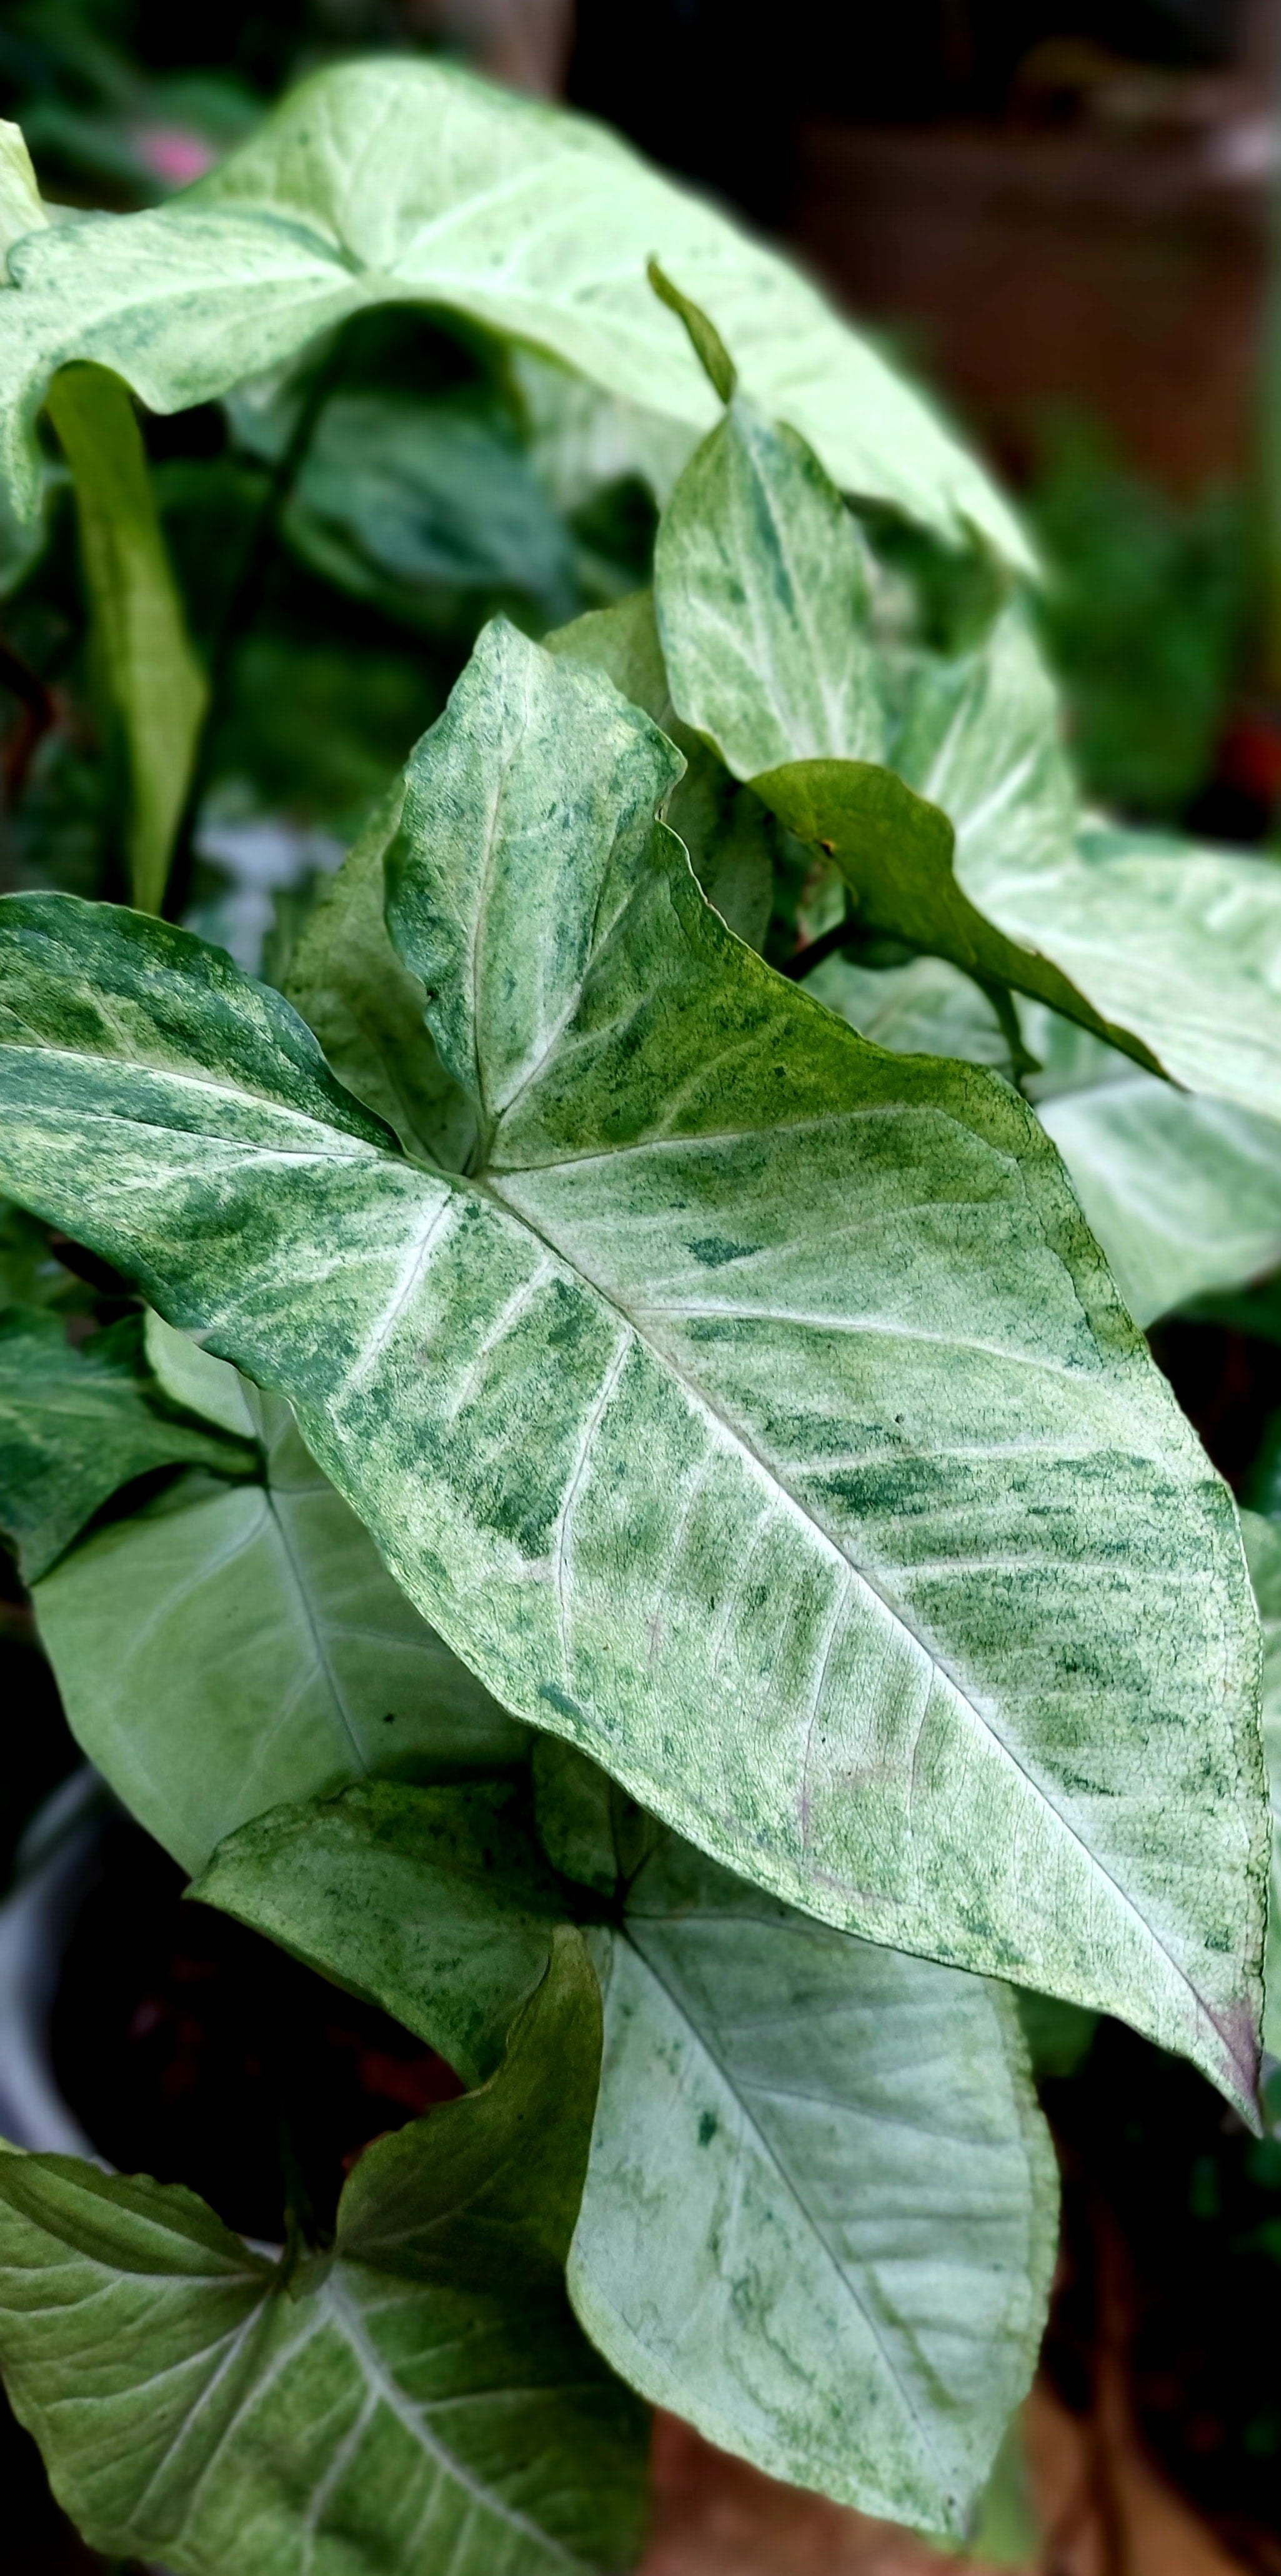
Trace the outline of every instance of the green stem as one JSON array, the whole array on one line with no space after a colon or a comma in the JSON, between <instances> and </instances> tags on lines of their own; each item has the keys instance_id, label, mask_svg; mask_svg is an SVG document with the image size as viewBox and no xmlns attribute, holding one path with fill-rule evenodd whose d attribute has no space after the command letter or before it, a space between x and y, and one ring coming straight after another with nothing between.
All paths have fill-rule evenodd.
<instances>
[{"instance_id":1,"label":"green stem","mask_svg":"<svg viewBox=\"0 0 1281 2576\"><path fill-rule=\"evenodd\" d=\"M194 855L193 842L201 805L210 783L210 761L220 719L224 715L236 653L256 619L283 518L309 452L322 413L338 380L345 357L344 335L340 330L308 387L289 441L269 475L214 642L209 663L210 697L201 745L177 836L167 907L171 917L179 916L189 898Z\"/></svg>"}]
</instances>

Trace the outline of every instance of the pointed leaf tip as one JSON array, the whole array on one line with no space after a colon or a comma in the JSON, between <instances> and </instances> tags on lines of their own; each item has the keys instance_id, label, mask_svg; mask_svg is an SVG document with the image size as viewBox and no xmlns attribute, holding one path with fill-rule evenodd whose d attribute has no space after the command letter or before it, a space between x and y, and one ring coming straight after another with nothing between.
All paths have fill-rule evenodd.
<instances>
[{"instance_id":1,"label":"pointed leaf tip","mask_svg":"<svg viewBox=\"0 0 1281 2576\"><path fill-rule=\"evenodd\" d=\"M683 322L695 353L721 401L728 406L737 390L737 370L716 328L702 308L684 294L665 273L657 259L650 257L646 273L655 293Z\"/></svg>"}]
</instances>

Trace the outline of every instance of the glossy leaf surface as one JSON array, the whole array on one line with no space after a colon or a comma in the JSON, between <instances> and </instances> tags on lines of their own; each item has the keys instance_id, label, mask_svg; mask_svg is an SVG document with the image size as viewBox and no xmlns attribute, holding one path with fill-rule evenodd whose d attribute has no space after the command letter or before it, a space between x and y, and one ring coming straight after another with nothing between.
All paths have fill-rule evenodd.
<instances>
[{"instance_id":1,"label":"glossy leaf surface","mask_svg":"<svg viewBox=\"0 0 1281 2576\"><path fill-rule=\"evenodd\" d=\"M305 2258L291 2274L245 2246L188 2191L114 2176L62 2157L0 2155L0 2353L14 2410L41 2443L55 2491L92 2546L113 2557L158 2557L180 2576L349 2576L356 2567L405 2576L448 2565L456 2576L606 2576L633 2563L644 2499L644 2413L596 2359L566 2306L562 2266L581 2186L600 2054L600 1998L578 1940L567 1932L492 2084L369 2147L343 2190L334 2255Z\"/></svg>"},{"instance_id":2,"label":"glossy leaf surface","mask_svg":"<svg viewBox=\"0 0 1281 2576\"><path fill-rule=\"evenodd\" d=\"M733 349L749 392L811 437L841 487L874 494L954 538L971 521L1013 562L1027 564L1027 547L1007 506L925 406L789 266L592 123L490 87L444 62L397 59L336 67L305 82L246 145L171 204L129 218L93 217L23 240L10 254L18 291L0 366L3 472L31 508L35 469L30 426L53 372L73 358L91 358L123 377L152 409L169 412L208 399L282 362L349 315L381 302L417 303L449 310L534 347L627 401L703 428L715 417L715 401L676 318L652 294L645 267L655 252L681 287L705 306Z\"/></svg>"},{"instance_id":3,"label":"glossy leaf surface","mask_svg":"<svg viewBox=\"0 0 1281 2576\"><path fill-rule=\"evenodd\" d=\"M678 1830L784 1897L862 1934L1123 2012L1249 2098L1266 1822L1257 1765L1254 1617L1232 1508L1123 1310L1046 1139L1017 1097L973 1068L883 1056L736 943L699 894L679 845L650 820L675 775L672 748L599 680L494 627L412 765L390 872L393 934L424 987L439 1056L479 1111L478 1173L468 1185L398 1161L270 997L173 933L46 897L7 906L4 1180L140 1273L153 1304L295 1402L309 1447L366 1520L397 1579L508 1707L582 1744ZM281 1028L274 1100L267 1041Z\"/></svg>"}]
</instances>

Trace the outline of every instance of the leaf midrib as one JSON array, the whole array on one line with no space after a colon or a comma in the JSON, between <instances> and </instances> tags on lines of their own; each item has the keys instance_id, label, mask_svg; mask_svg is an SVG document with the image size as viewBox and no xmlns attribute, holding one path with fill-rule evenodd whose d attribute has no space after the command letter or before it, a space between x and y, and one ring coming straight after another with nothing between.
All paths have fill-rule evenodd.
<instances>
[{"instance_id":1,"label":"leaf midrib","mask_svg":"<svg viewBox=\"0 0 1281 2576\"><path fill-rule=\"evenodd\" d=\"M922 2458L947 2492L950 2483L912 2394L856 2281L847 2272L818 2219L809 2208L798 2185L779 2152L740 2093L737 2083L720 2054L687 2005L634 1936L626 1916L619 1931L691 2034L698 2048L711 2059L765 2158L793 2202L840 2285L860 2313L916 2432ZM650 1914L645 1921L663 1920Z\"/></svg>"},{"instance_id":2,"label":"leaf midrib","mask_svg":"<svg viewBox=\"0 0 1281 2576\"><path fill-rule=\"evenodd\" d=\"M505 1198L502 1179L520 1180L519 1166L506 1174L493 1170L460 1183L457 1175L441 1175L450 1197L472 1191L486 1197L544 1247L612 1311L619 1315L659 1368L678 1379L695 1407L735 1444L767 1486L811 1529L824 1551L865 1586L933 1676L1023 1780L1033 1799L1083 1854L1091 1871L1106 1883L1157 1954L1161 1956L1214 2035L1217 2051L1226 2045L1220 2025L1184 1969L1133 1898L1032 1774L1014 1749L916 1633L902 1607L881 1592L873 1574L850 1556L784 1481L775 1466L760 1454L746 1434L645 1330L616 1292L599 1284L521 1209ZM331 1159L416 1169L407 1158L344 1132L254 1091L236 1090L225 1083L209 1084L170 1068L139 1064L134 1068L148 1076L213 1093L238 1107L247 1102L302 1122L337 1143ZM82 1077L87 1063L102 1062L116 1075L124 1069L116 1057L91 1057L86 1052L27 1044L7 1050L20 1055L50 1054L75 1067ZM208 1138L204 1140L238 1146L246 1156L269 1155L274 1149L255 1140ZM673 1137L655 1141L675 1147L716 1140ZM843 1114L832 1111L794 1124L825 1124ZM120 1124L119 1111L96 1113L102 1123ZM722 1141L738 1142L753 1131L745 1129ZM886 1115L901 1104L875 1104ZM139 1128L152 1122L132 1120ZM330 1158L318 1150L317 1159Z\"/></svg>"},{"instance_id":3,"label":"leaf midrib","mask_svg":"<svg viewBox=\"0 0 1281 2576\"><path fill-rule=\"evenodd\" d=\"M1106 1882L1210 2026L1219 2045L1225 2045L1221 2029L1186 1971L1137 1903L992 1722L937 1659L928 1643L915 1632L904 1608L882 1592L873 1574L834 1539L747 1435L661 1345L652 1340L617 1291L600 1285L522 1210L507 1202L496 1180L475 1176L469 1186L491 1196L625 1322L659 1367L677 1378L699 1411L724 1431L782 1500L812 1529L826 1551L878 1601L898 1630L925 1663L929 1671L1023 1780L1032 1796L1083 1854L1091 1870Z\"/></svg>"},{"instance_id":4,"label":"leaf midrib","mask_svg":"<svg viewBox=\"0 0 1281 2576\"><path fill-rule=\"evenodd\" d=\"M348 2345L364 2377L419 2448L430 2456L441 2475L456 2486L484 2513L530 2540L548 2557L557 2560L575 2576L592 2576L589 2567L525 2514L479 2482L432 2433L426 2407L418 2409L402 2390L370 2335L358 2307L336 2264L320 2294L313 2333L323 2331L324 2323L331 2322ZM341 2268L346 2270L350 2258L341 2258ZM409 2285L396 2284L409 2296ZM484 2403L484 2393L473 2402Z\"/></svg>"}]
</instances>

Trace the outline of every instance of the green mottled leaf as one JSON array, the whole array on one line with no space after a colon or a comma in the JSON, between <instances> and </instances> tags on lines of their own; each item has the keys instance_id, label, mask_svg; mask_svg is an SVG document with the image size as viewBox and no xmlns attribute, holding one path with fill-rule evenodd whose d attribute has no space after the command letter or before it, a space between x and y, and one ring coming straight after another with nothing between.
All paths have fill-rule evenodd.
<instances>
[{"instance_id":1,"label":"green mottled leaf","mask_svg":"<svg viewBox=\"0 0 1281 2576\"><path fill-rule=\"evenodd\" d=\"M683 841L702 889L732 930L752 947L762 947L774 895L774 828L766 807L676 715L668 687L650 591L637 593L607 609L590 612L546 638L547 649L604 673L627 699L650 715L682 752L687 767L669 793L664 817Z\"/></svg>"},{"instance_id":2,"label":"green mottled leaf","mask_svg":"<svg viewBox=\"0 0 1281 2576\"><path fill-rule=\"evenodd\" d=\"M318 898L293 955L288 981L288 996L318 1037L331 1066L356 1097L394 1129L406 1150L448 1170L464 1169L475 1145L476 1118L469 1096L444 1070L423 1017L423 985L399 960L384 923L384 855L399 818L399 791L378 812Z\"/></svg>"},{"instance_id":3,"label":"green mottled leaf","mask_svg":"<svg viewBox=\"0 0 1281 2576\"><path fill-rule=\"evenodd\" d=\"M1021 1013L1025 1042L1043 1070L1027 1083L1132 1314L1143 1326L1203 1292L1242 1286L1281 1262L1281 1135L1276 1124L1230 1104L1185 1093L1144 1073L1075 1025L1030 1007ZM1008 1045L991 1006L974 984L939 959L922 958L887 972L873 973L842 957L830 957L810 977L808 989L878 1043L907 1053L922 1050L1010 1068Z\"/></svg>"},{"instance_id":4,"label":"green mottled leaf","mask_svg":"<svg viewBox=\"0 0 1281 2576\"><path fill-rule=\"evenodd\" d=\"M586 2186L570 2263L570 2296L593 2341L637 2388L776 2475L892 2518L961 2537L1011 2408L1030 2380L1043 2326L1056 2239L1057 2194L1052 2150L1032 2094L1012 1997L978 1980L843 1935L784 1908L667 1835L629 1886L623 1930L592 1935L605 1995L605 2061Z\"/></svg>"},{"instance_id":5,"label":"green mottled leaf","mask_svg":"<svg viewBox=\"0 0 1281 2576\"><path fill-rule=\"evenodd\" d=\"M144 1362L140 1326L130 1319L92 1335L76 1348L69 1344L60 1318L44 1309L12 1307L0 1311L0 1527L16 1542L20 1571L28 1584L42 1576L114 1492L141 1475L169 1466L197 1463L231 1475L252 1470L252 1451L170 1414Z\"/></svg>"},{"instance_id":6,"label":"green mottled leaf","mask_svg":"<svg viewBox=\"0 0 1281 2576\"><path fill-rule=\"evenodd\" d=\"M936 739L943 686L921 681L905 719L890 724L890 666L873 645L866 552L852 515L806 442L737 399L682 473L662 519L654 562L657 615L672 696L680 715L802 842L820 846L839 866L854 898L859 925L945 959L983 982L1016 987L1129 1046L1124 1031L1110 1030L1051 960L1006 938L966 896L953 869L958 839L949 815L970 819L972 776L948 732ZM1052 703L1043 708L1037 773L1062 783L1068 835L1072 824L1071 788L1057 751ZM990 729L980 717L970 731L990 755ZM920 771L929 779L928 795L905 783Z\"/></svg>"},{"instance_id":7,"label":"green mottled leaf","mask_svg":"<svg viewBox=\"0 0 1281 2576\"><path fill-rule=\"evenodd\" d=\"M1242 1516L1243 1533L1262 1624L1264 1643L1263 1718L1264 1745L1270 1785L1272 1821L1272 1855L1265 1978L1267 1993L1263 2028L1265 2044L1274 2055L1281 2056L1281 1530L1274 1521L1246 1511Z\"/></svg>"},{"instance_id":8,"label":"green mottled leaf","mask_svg":"<svg viewBox=\"0 0 1281 2576\"><path fill-rule=\"evenodd\" d=\"M998 621L984 650L952 674L924 671L899 753L906 776L950 814L957 831L957 874L970 899L1013 939L1037 942L1109 1023L1129 1030L1159 1067L1183 1086L1281 1117L1281 872L1254 856L1197 847L1173 836L1116 829L1078 813L1070 772L1055 743L1055 695L1024 620L1012 611Z\"/></svg>"},{"instance_id":9,"label":"green mottled leaf","mask_svg":"<svg viewBox=\"0 0 1281 2576\"><path fill-rule=\"evenodd\" d=\"M160 911L173 842L185 804L207 701L207 686L194 656L151 490L143 444L128 394L115 375L94 364L63 370L49 392L49 408L72 473L86 586L92 609L94 642L104 689L125 746L129 790L125 836L132 900L142 911Z\"/></svg>"},{"instance_id":10,"label":"green mottled leaf","mask_svg":"<svg viewBox=\"0 0 1281 2576\"><path fill-rule=\"evenodd\" d=\"M854 1940L771 1902L632 1810L594 1765L550 1742L539 1752L539 1823L554 1852L574 1858L614 1921L589 1935L605 1991L605 2057L591 2155L570 2265L570 2292L587 2331L633 2385L772 2472L873 2510L959 2533L1036 2355L1054 2249L1056 2197L1052 2152L1032 2096L1009 1992ZM198 1889L346 1983L354 1982L444 2053L452 2019L479 1995L495 2019L525 1991L551 1940L546 1886L513 1835L487 1878L474 1867L469 1793L395 1789L352 1794L330 1809L284 1811L224 1845ZM560 1883L561 1914L583 1895ZM478 1964L474 1943L487 1930L491 1949Z\"/></svg>"},{"instance_id":11,"label":"green mottled leaf","mask_svg":"<svg viewBox=\"0 0 1281 2576\"><path fill-rule=\"evenodd\" d=\"M523 1734L421 1618L388 1573L371 1539L307 1454L285 1405L248 1390L261 1419L265 1481L234 1486L193 1474L140 1514L104 1528L45 1577L34 1593L39 1626L76 1739L136 1816L188 1870L199 1869L226 1833L282 1801L326 1795L370 1774L432 1779L512 1764L523 1757Z\"/></svg>"},{"instance_id":12,"label":"green mottled leaf","mask_svg":"<svg viewBox=\"0 0 1281 2576\"><path fill-rule=\"evenodd\" d=\"M633 2564L644 2495L644 2415L593 2354L567 2309L561 2268L581 2185L601 2046L596 1982L576 1936L567 1932L492 2084L369 2147L344 2188L333 2255L276 2265L232 2236L193 2194L53 2156L0 2155L0 2355L12 2404L43 2450L55 2491L91 2546L114 2558L162 2556L176 2576L349 2576L358 2568L405 2576L448 2565L452 2576L566 2576Z\"/></svg>"},{"instance_id":13,"label":"green mottled leaf","mask_svg":"<svg viewBox=\"0 0 1281 2576\"><path fill-rule=\"evenodd\" d=\"M554 1926L566 1917L565 1888L539 1859L529 1833L522 1794L509 1781L414 1789L399 1783L367 1782L324 1804L282 1806L244 1826L219 1846L191 1893L238 1918L344 1986L396 2015L440 2053L469 2085L484 2080L499 2062L512 2016L546 1971Z\"/></svg>"},{"instance_id":14,"label":"green mottled leaf","mask_svg":"<svg viewBox=\"0 0 1281 2576\"><path fill-rule=\"evenodd\" d=\"M857 538L838 494L805 444L736 405L680 477L663 519L655 560L658 618L675 705L802 841L821 845L838 863L854 897L857 924L949 961L983 982L1019 990L1193 1090L1281 1119L1281 874L1269 863L1082 822L1073 776L1060 744L1057 699L1019 604L1006 607L977 651L953 664L874 648L867 602L851 577Z\"/></svg>"},{"instance_id":15,"label":"green mottled leaf","mask_svg":"<svg viewBox=\"0 0 1281 2576\"><path fill-rule=\"evenodd\" d=\"M795 430L769 423L751 403L737 397L684 469L663 515L654 558L657 615L672 697L684 722L717 749L735 776L746 781L796 759L880 760L885 750L886 718L867 621L868 571L862 539L852 515L805 440Z\"/></svg>"},{"instance_id":16,"label":"green mottled leaf","mask_svg":"<svg viewBox=\"0 0 1281 2576\"><path fill-rule=\"evenodd\" d=\"M781 1897L867 1936L1123 2013L1250 2099L1266 1826L1255 1729L1256 1629L1232 1506L1123 1309L1049 1144L1023 1101L975 1068L880 1053L730 937L654 815L678 756L605 682L495 626L412 763L389 873L393 934L424 988L439 1056L480 1112L475 1177L439 1176L392 1156L292 1023L272 1095L268 1042L288 1008L173 931L59 897L12 898L0 911L2 1184L138 1274L153 1305L294 1403L309 1448L362 1515L399 1582L507 1707L588 1750L663 1819Z\"/></svg>"},{"instance_id":17,"label":"green mottled leaf","mask_svg":"<svg viewBox=\"0 0 1281 2576\"><path fill-rule=\"evenodd\" d=\"M1186 1088L1281 1118L1281 874L1269 861L1080 820L1070 773L1057 745L1055 695L1022 616L1012 610L998 621L984 650L952 672L924 670L894 761L925 797L944 809L956 829L956 875L966 895L1007 937L1042 949L1113 1031L1125 1029L1152 1063Z\"/></svg>"},{"instance_id":18,"label":"green mottled leaf","mask_svg":"<svg viewBox=\"0 0 1281 2576\"><path fill-rule=\"evenodd\" d=\"M680 326L651 293L645 264L655 253L727 338L751 393L812 438L841 487L874 495L954 538L972 522L1014 563L1030 560L1009 509L922 402L789 266L592 123L491 88L447 63L387 58L330 69L305 82L243 148L171 203L136 216L89 218L23 242L12 255L18 309L6 321L0 462L29 510L36 486L30 424L55 369L78 356L112 367L155 410L170 411L223 394L241 379L282 363L347 316L381 302L443 307L542 351L626 401L702 428L714 418L714 399Z\"/></svg>"}]
</instances>

